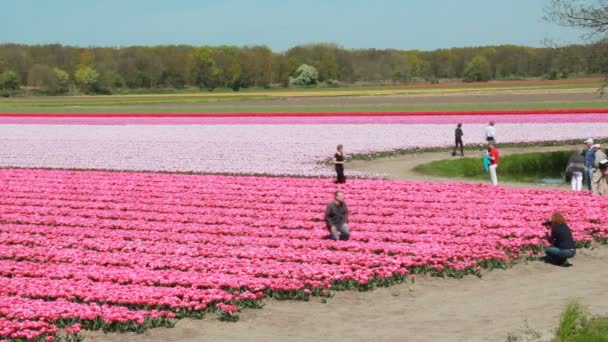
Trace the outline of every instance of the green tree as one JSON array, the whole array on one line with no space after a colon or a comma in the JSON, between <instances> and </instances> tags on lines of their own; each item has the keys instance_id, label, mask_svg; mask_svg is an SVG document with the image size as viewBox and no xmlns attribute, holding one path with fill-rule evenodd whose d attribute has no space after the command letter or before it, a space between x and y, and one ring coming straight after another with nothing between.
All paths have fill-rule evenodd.
<instances>
[{"instance_id":1,"label":"green tree","mask_svg":"<svg viewBox=\"0 0 608 342\"><path fill-rule=\"evenodd\" d=\"M321 51L319 66L319 81L336 80L338 77L338 66L335 55L333 50L326 48Z\"/></svg>"},{"instance_id":2,"label":"green tree","mask_svg":"<svg viewBox=\"0 0 608 342\"><path fill-rule=\"evenodd\" d=\"M194 84L201 88L206 88L213 91L219 84L220 80L219 78L220 72L213 57L213 52L211 48L207 47L201 47L196 49L191 53L190 60L190 73L193 84Z\"/></svg>"},{"instance_id":3,"label":"green tree","mask_svg":"<svg viewBox=\"0 0 608 342\"><path fill-rule=\"evenodd\" d=\"M214 49L214 53L213 57L219 70L219 82L222 87L230 87L237 91L240 89L241 83L241 66L239 62L239 48L232 46L221 46L221 47Z\"/></svg>"},{"instance_id":4,"label":"green tree","mask_svg":"<svg viewBox=\"0 0 608 342\"><path fill-rule=\"evenodd\" d=\"M463 81L468 82L485 82L490 79L491 73L490 65L488 61L485 57L481 56L475 56L468 64L465 69Z\"/></svg>"},{"instance_id":5,"label":"green tree","mask_svg":"<svg viewBox=\"0 0 608 342\"><path fill-rule=\"evenodd\" d=\"M0 89L11 90L15 90L19 89L21 84L17 75L14 71L4 71L0 76Z\"/></svg>"},{"instance_id":6,"label":"green tree","mask_svg":"<svg viewBox=\"0 0 608 342\"><path fill-rule=\"evenodd\" d=\"M74 79L77 85L79 85L83 91L88 92L92 92L96 90L99 77L99 75L96 70L88 66L80 66L74 74Z\"/></svg>"},{"instance_id":7,"label":"green tree","mask_svg":"<svg viewBox=\"0 0 608 342\"><path fill-rule=\"evenodd\" d=\"M295 77L290 77L290 82L289 80L290 85L301 85L308 86L317 84L318 80L318 73L316 69L312 66L305 64L303 64L296 70Z\"/></svg>"},{"instance_id":8,"label":"green tree","mask_svg":"<svg viewBox=\"0 0 608 342\"><path fill-rule=\"evenodd\" d=\"M53 68L53 72L57 81L57 87L56 92L61 93L67 92L69 90L70 84L70 78L69 74L65 71L59 68Z\"/></svg>"},{"instance_id":9,"label":"green tree","mask_svg":"<svg viewBox=\"0 0 608 342\"><path fill-rule=\"evenodd\" d=\"M39 64L34 64L30 69L28 73L28 77L27 84L30 87L34 87L39 89L43 91L54 93L59 87L59 83L55 73L54 73L52 68L47 65Z\"/></svg>"}]
</instances>

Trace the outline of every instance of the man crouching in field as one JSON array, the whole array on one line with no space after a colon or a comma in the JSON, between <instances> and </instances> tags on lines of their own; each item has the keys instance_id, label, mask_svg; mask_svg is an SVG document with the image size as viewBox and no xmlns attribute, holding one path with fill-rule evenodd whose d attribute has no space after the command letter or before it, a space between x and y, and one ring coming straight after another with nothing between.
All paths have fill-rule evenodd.
<instances>
[{"instance_id":1,"label":"man crouching in field","mask_svg":"<svg viewBox=\"0 0 608 342\"><path fill-rule=\"evenodd\" d=\"M334 196L334 200L327 204L325 215L325 219L327 227L330 231L331 237L334 240L341 240L345 241L349 239L350 233L345 224L348 222L348 209L346 204L344 201L344 193L340 190L336 190Z\"/></svg>"}]
</instances>

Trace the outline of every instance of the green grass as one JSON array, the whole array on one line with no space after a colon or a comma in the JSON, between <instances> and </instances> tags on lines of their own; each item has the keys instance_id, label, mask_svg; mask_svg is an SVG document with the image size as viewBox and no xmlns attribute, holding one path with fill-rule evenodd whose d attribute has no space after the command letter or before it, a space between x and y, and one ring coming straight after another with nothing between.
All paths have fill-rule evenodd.
<instances>
[{"instance_id":1,"label":"green grass","mask_svg":"<svg viewBox=\"0 0 608 342\"><path fill-rule=\"evenodd\" d=\"M412 94L424 95L425 98L453 94L483 94L489 91L498 94L509 94L512 90L525 94L529 90L536 92L544 90L599 89L602 82L594 79L560 83L550 83L530 84L514 82L505 83L428 85L409 85L405 86L379 85L348 86L333 88L316 87L306 88L250 88L237 92L227 89L217 89L211 92L194 88L180 89L134 89L111 95L79 96L20 96L8 98L0 98L0 113L173 113L196 112L221 113L228 112L256 112L263 113L286 112L392 112L430 111L435 112L449 111L492 110L527 110L592 108L608 108L608 100L598 96L597 100L569 101L536 101L524 102L514 94L514 102L496 102L484 103L467 101L467 97L459 98L459 103L424 103L418 102L398 104L370 104L349 100L391 95L408 97ZM307 104L306 99L317 100L339 98L344 100L325 104L321 103ZM287 101L295 97L300 101Z\"/></svg>"},{"instance_id":2,"label":"green grass","mask_svg":"<svg viewBox=\"0 0 608 342\"><path fill-rule=\"evenodd\" d=\"M536 183L547 177L553 179L562 178L568 159L572 153L571 151L558 151L556 152L540 152L516 154L501 157L498 170L499 178L504 181ZM482 152L476 151L477 157L473 158L469 157L436 161L418 166L414 170L427 175L449 178L459 178L486 179L489 175L483 170L482 159Z\"/></svg>"},{"instance_id":3,"label":"green grass","mask_svg":"<svg viewBox=\"0 0 608 342\"><path fill-rule=\"evenodd\" d=\"M87 101L63 98L53 101L36 99L0 100L0 113L119 113L175 113L198 112L216 113L235 112L256 112L260 113L289 112L395 112L429 111L433 112L452 111L517 110L568 109L586 108L593 109L601 109L608 108L608 101L604 100L592 101L546 102L507 103L468 103L434 104L373 105L365 105L349 104L345 101L344 105L293 105L277 101L277 105L255 105L256 101L273 99L268 97L222 98L144 99L140 98L128 99L118 99L114 98L105 100L101 98ZM238 105L230 104L237 101Z\"/></svg>"},{"instance_id":4,"label":"green grass","mask_svg":"<svg viewBox=\"0 0 608 342\"><path fill-rule=\"evenodd\" d=\"M590 318L586 310L579 304L574 302L567 305L561 315L556 331L556 335L554 341L559 342L608 342L608 317L600 317Z\"/></svg>"}]
</instances>

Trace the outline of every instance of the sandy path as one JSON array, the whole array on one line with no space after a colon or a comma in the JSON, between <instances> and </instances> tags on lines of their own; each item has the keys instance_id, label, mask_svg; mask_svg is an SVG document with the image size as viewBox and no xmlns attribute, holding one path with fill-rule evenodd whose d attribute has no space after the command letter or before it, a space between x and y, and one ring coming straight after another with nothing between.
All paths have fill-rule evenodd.
<instances>
[{"instance_id":1,"label":"sandy path","mask_svg":"<svg viewBox=\"0 0 608 342\"><path fill-rule=\"evenodd\" d=\"M480 180L446 178L429 176L413 171L416 166L434 161L452 158L461 158L459 157L451 157L451 149L447 148L444 152L433 152L417 153L393 157L381 158L370 161L366 161L358 160L350 162L346 165L346 169L375 173L379 173L386 174L388 179L425 181L448 182L459 181L464 182L479 183ZM532 152L544 152L570 150L574 151L577 147L581 149L582 145L568 145L556 146L500 148L500 152L501 156L517 153ZM564 184L559 185L541 184L511 183L500 181L500 170L498 175L500 185L513 187L536 188L557 188L564 189L569 188ZM470 157L479 158L481 168L481 162L482 152L477 150L472 151L465 151L465 157ZM489 184L489 175L487 181Z\"/></svg>"},{"instance_id":2,"label":"sandy path","mask_svg":"<svg viewBox=\"0 0 608 342\"><path fill-rule=\"evenodd\" d=\"M209 318L202 321L182 320L172 329L154 329L141 334L87 334L87 341L169 341L192 342L204 340L217 341L443 341L505 341L509 334L530 338L540 336L546 339L550 336L561 311L568 302L575 298L598 314L608 314L608 298L604 295L608 284L608 247L581 251L573 260L574 267L562 268L538 262L521 263L510 269L486 272L481 279L473 276L462 279L420 277L414 282L367 292L339 292L325 304L316 301L306 302L288 302L270 301L262 310L245 310L238 323L225 323Z\"/></svg>"},{"instance_id":3,"label":"sandy path","mask_svg":"<svg viewBox=\"0 0 608 342\"><path fill-rule=\"evenodd\" d=\"M596 248L579 250L573 261L574 267L562 268L538 262L521 263L507 270L486 271L481 279L470 275L462 279L420 277L414 282L367 292L339 292L324 305L316 299L310 302L276 301L270 299L262 310L244 310L238 323L224 323L209 317L204 320L180 320L174 329L154 329L141 334L120 334L86 333L87 341L103 342L110 341L168 341L191 342L204 340L221 341L462 341L505 341L510 334L526 340L547 340L551 335L561 311L570 300L577 299L595 314L608 315L608 297L604 296L608 285L608 246L596 246ZM445 152L415 154L377 160L370 162L357 161L348 164L349 169L389 173L393 179L429 180L429 178L411 171L418 164L451 157ZM542 151L563 150L564 146L552 147L504 148L502 154L527 151Z\"/></svg>"}]
</instances>

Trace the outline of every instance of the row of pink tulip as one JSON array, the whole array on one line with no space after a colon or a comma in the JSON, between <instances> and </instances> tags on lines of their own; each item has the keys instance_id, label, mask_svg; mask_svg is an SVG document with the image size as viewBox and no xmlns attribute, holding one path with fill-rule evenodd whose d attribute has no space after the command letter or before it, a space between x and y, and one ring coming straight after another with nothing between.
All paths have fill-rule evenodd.
<instances>
[{"instance_id":1,"label":"row of pink tulip","mask_svg":"<svg viewBox=\"0 0 608 342\"><path fill-rule=\"evenodd\" d=\"M36 339L41 337L52 336L60 330L55 325L47 323L43 321L35 320L12 320L0 317L0 338L4 337L6 338L31 340ZM0 340L0 342L7 341L9 340ZM52 341L52 339L48 339L48 341Z\"/></svg>"},{"instance_id":2,"label":"row of pink tulip","mask_svg":"<svg viewBox=\"0 0 608 342\"><path fill-rule=\"evenodd\" d=\"M94 303L89 304L83 303L76 303L63 299L59 299L51 301L39 299L24 298L20 296L8 296L4 294L0 296L0 315L5 318L11 320L37 321L56 322L62 320L71 320L77 318L86 321L93 321L101 319L106 323L121 323L130 322L143 323L146 318L150 318L154 319L163 317L170 318L176 317L174 313L166 311L152 310L130 310L124 307L103 304L101 305Z\"/></svg>"},{"instance_id":3,"label":"row of pink tulip","mask_svg":"<svg viewBox=\"0 0 608 342\"><path fill-rule=\"evenodd\" d=\"M597 109L589 109L585 112L569 113L568 112L556 113L549 111L545 113L539 113L535 111L531 113L513 112L509 113L458 113L458 114L439 112L422 115L415 113L325 113L295 113L295 115L280 113L275 116L263 116L263 112L255 116L243 116L238 113L234 113L224 116L205 115L204 113L197 117L192 116L188 117L169 115L163 117L147 116L120 116L109 117L85 115L59 116L42 115L38 116L28 116L18 115L10 117L4 116L0 117L0 123L7 124L29 124L94 125L193 125L241 125L245 124L266 125L307 124L446 124L453 124L457 121L464 123L486 123L492 120L498 120L502 123L536 123L591 122L602 122L606 121L606 115Z\"/></svg>"},{"instance_id":4,"label":"row of pink tulip","mask_svg":"<svg viewBox=\"0 0 608 342\"><path fill-rule=\"evenodd\" d=\"M555 209L565 213L577 239L582 242L606 236L608 219L602 214L608 207L608 203L592 196L573 196L561 191L494 188L489 186L453 183L441 184L389 181L353 180L343 185L350 211L351 241L342 242L328 241L323 215L325 204L332 199L333 188L323 179L306 179L29 170L0 170L0 295L3 300L21 300L22 310L15 301L5 305L0 315L10 320L41 320L51 325L59 319L90 320L81 310L106 302L108 310L127 310L121 314L98 310L95 317L111 324L113 317L131 317L128 321L138 324L147 317L171 317L147 308L201 311L215 308L234 318L238 309L234 303L258 300L267 294L298 293L304 296L344 284L363 286L425 270L435 273L475 272L488 263L509 261L546 244L542 223ZM35 312L51 312L40 303L59 304L63 316L46 315L34 316Z\"/></svg>"}]
</instances>

